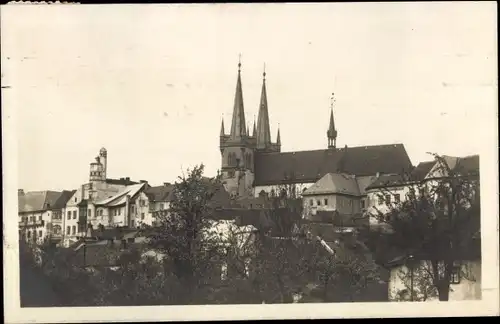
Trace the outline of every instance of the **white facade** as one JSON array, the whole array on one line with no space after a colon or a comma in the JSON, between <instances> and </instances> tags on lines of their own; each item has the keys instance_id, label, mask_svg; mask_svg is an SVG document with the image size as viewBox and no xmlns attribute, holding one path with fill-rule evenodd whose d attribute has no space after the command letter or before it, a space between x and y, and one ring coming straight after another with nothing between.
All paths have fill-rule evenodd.
<instances>
[{"instance_id":1,"label":"white facade","mask_svg":"<svg viewBox=\"0 0 500 324\"><path fill-rule=\"evenodd\" d=\"M473 300L477 300L481 299L481 260L473 261L461 262L461 266L458 266L452 277L450 283L449 301ZM411 275L410 271L406 266L402 265L391 269L389 283L389 301L395 301L403 299L410 300L411 292L411 283L410 279ZM423 301L423 290L418 283L419 274L414 274L413 285L415 300L419 299ZM438 301L438 296L429 297L424 301ZM423 261L419 267L429 267L428 261ZM415 269L414 273L419 273Z\"/></svg>"}]
</instances>

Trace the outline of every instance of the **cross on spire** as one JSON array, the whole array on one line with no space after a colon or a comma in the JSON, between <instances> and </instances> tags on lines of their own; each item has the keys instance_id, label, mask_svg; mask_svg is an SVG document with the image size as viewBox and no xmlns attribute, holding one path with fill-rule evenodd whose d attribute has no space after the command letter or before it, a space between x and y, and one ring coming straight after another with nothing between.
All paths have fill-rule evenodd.
<instances>
[{"instance_id":1,"label":"cross on spire","mask_svg":"<svg viewBox=\"0 0 500 324\"><path fill-rule=\"evenodd\" d=\"M334 92L332 92L331 99L331 109L333 110L334 105L336 101Z\"/></svg>"}]
</instances>

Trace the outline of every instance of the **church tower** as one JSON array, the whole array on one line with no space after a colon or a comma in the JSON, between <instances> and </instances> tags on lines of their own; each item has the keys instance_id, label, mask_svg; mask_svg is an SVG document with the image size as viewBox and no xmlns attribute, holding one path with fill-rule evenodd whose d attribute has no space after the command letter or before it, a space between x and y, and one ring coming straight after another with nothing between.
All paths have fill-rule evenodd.
<instances>
[{"instance_id":1,"label":"church tower","mask_svg":"<svg viewBox=\"0 0 500 324\"><path fill-rule=\"evenodd\" d=\"M264 67L263 79L258 117L256 135L256 147L257 151L262 152L280 152L281 148L281 143L279 130L278 128L277 143L271 143L270 127L268 105L267 97L266 80L266 73Z\"/></svg>"},{"instance_id":2,"label":"church tower","mask_svg":"<svg viewBox=\"0 0 500 324\"><path fill-rule=\"evenodd\" d=\"M254 177L254 159L256 139L248 133L247 125L245 119L242 85L241 80L241 60L238 65L238 71L231 125L229 136L225 134L224 123L222 119L220 134L220 147L222 162L221 170L222 174L222 179L228 192L234 196L243 196L251 194Z\"/></svg>"},{"instance_id":3,"label":"church tower","mask_svg":"<svg viewBox=\"0 0 500 324\"><path fill-rule=\"evenodd\" d=\"M329 127L327 132L328 144L328 148L330 149L334 149L336 148L337 130L335 129L334 116L333 111L334 101L335 103L334 93L332 93L331 102L331 107L330 120Z\"/></svg>"}]
</instances>

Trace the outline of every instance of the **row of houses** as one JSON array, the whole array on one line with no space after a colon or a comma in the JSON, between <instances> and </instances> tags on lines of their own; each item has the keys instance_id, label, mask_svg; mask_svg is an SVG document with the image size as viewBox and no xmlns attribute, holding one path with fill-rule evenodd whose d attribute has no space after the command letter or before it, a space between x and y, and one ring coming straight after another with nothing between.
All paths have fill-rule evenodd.
<instances>
[{"instance_id":1,"label":"row of houses","mask_svg":"<svg viewBox=\"0 0 500 324\"><path fill-rule=\"evenodd\" d=\"M23 239L40 242L48 240L67 246L86 235L88 229L101 227L110 228L118 227L137 228L144 224L153 226L157 215L167 211L170 202L173 185L169 183L165 183L159 186L150 186L147 181L133 181L128 178L112 179L106 177L107 171L107 150L102 148L95 162L90 164L89 181L72 190L54 191L42 191L24 192L21 188L18 193L19 217L19 234Z\"/></svg>"}]
</instances>

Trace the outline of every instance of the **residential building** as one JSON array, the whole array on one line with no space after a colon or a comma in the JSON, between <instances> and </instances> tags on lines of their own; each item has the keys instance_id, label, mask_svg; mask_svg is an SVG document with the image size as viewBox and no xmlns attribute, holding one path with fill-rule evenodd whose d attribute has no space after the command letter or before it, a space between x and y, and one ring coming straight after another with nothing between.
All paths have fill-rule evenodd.
<instances>
[{"instance_id":1,"label":"residential building","mask_svg":"<svg viewBox=\"0 0 500 324\"><path fill-rule=\"evenodd\" d=\"M78 239L79 236L84 236L88 226L90 218L95 218L97 212L102 217L107 217L110 215L105 215L103 211L96 211L96 202L111 198L129 186L139 184L131 180L127 177L118 179L111 179L106 177L108 172L107 167L107 158L108 156L106 148L101 148L95 162L90 163L89 178L89 182L78 187L67 203L65 208L64 241L65 247ZM122 210L117 207L111 213L119 213L121 217Z\"/></svg>"},{"instance_id":2,"label":"residential building","mask_svg":"<svg viewBox=\"0 0 500 324\"><path fill-rule=\"evenodd\" d=\"M149 186L144 192L147 197L147 201L149 208L147 212L141 210L141 219L142 217L142 213L145 213L145 219L141 222L150 225L155 225L159 218L166 215L170 207L170 203L173 197L173 193L174 185L169 183L165 183L161 186Z\"/></svg>"},{"instance_id":3,"label":"residential building","mask_svg":"<svg viewBox=\"0 0 500 324\"><path fill-rule=\"evenodd\" d=\"M445 177L445 169L448 167L459 174L468 175L472 175L479 181L479 156L477 155L462 157L455 157L445 156L443 157L446 162L446 166L444 166L437 160L421 162L412 171L407 174L388 174L380 175L370 184L366 187L367 201L367 208L366 212L370 217L370 225L375 226L384 225L384 220L374 215L386 214L394 204L397 204L407 199L410 194L422 195L427 193L441 178Z\"/></svg>"},{"instance_id":4,"label":"residential building","mask_svg":"<svg viewBox=\"0 0 500 324\"><path fill-rule=\"evenodd\" d=\"M400 257L387 264L390 271L390 276L388 288L389 301L422 301L440 301L435 289L433 294L429 291L432 286L432 281L426 281L423 285L421 279L422 274L430 270L430 261L423 259L416 260L410 264L406 257ZM481 300L481 259L479 255L476 256L455 262L450 279L449 301L474 300Z\"/></svg>"},{"instance_id":5,"label":"residential building","mask_svg":"<svg viewBox=\"0 0 500 324\"><path fill-rule=\"evenodd\" d=\"M59 242L64 240L65 230L64 232L66 217L66 205L76 191L77 190L68 191L70 190L64 190L51 208L51 214L50 231L49 235L52 242Z\"/></svg>"},{"instance_id":6,"label":"residential building","mask_svg":"<svg viewBox=\"0 0 500 324\"><path fill-rule=\"evenodd\" d=\"M127 186L117 193L116 194L104 199L95 201L93 205L96 212L87 219L89 224L93 227L98 227L103 226L107 228L110 227L121 227L134 228L147 218L145 216L149 211L148 200L144 190L147 184L145 183L140 183L128 186Z\"/></svg>"},{"instance_id":7,"label":"residential building","mask_svg":"<svg viewBox=\"0 0 500 324\"><path fill-rule=\"evenodd\" d=\"M52 213L51 209L55 204L62 192L52 191L41 191L25 192L19 189L18 194L19 233L20 237L31 242L41 243L45 240L50 232L51 227Z\"/></svg>"}]
</instances>

